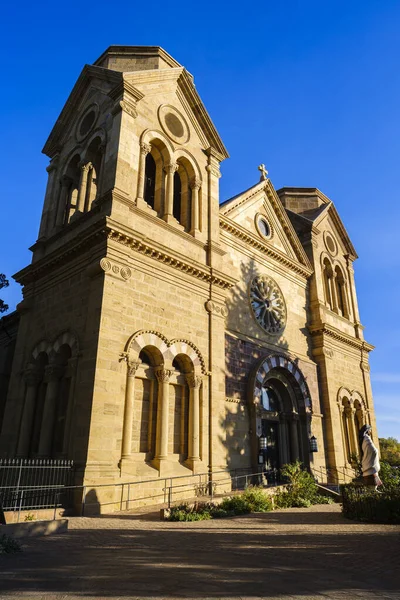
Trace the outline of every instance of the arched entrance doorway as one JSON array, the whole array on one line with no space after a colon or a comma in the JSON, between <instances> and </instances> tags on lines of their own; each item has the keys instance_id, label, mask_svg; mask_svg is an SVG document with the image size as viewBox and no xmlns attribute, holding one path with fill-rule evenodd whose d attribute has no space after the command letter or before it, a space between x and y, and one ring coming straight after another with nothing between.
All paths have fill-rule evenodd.
<instances>
[{"instance_id":1,"label":"arched entrance doorway","mask_svg":"<svg viewBox=\"0 0 400 600\"><path fill-rule=\"evenodd\" d=\"M268 478L276 479L282 466L287 463L299 460L308 467L310 463L309 446L311 410L311 401L309 391L303 375L295 363L286 357L278 355L274 355L262 360L258 365L250 382L250 398L252 426L252 457L253 467L265 471Z\"/></svg>"}]
</instances>

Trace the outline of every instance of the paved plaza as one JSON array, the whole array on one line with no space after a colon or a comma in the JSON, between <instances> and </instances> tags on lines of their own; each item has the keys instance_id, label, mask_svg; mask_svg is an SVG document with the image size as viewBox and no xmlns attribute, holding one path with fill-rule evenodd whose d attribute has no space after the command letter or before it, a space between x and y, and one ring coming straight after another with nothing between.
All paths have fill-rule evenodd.
<instances>
[{"instance_id":1,"label":"paved plaza","mask_svg":"<svg viewBox=\"0 0 400 600\"><path fill-rule=\"evenodd\" d=\"M400 599L400 526L360 524L343 518L337 505L320 506L309 509L293 509L226 519L193 523L178 523L160 522L155 515L121 514L91 518L71 518L68 533L27 540L22 555L0 556L0 598L42 598L47 600L76 599L176 599L181 598L238 600L264 598L275 599L368 599L373 598Z\"/></svg>"}]
</instances>

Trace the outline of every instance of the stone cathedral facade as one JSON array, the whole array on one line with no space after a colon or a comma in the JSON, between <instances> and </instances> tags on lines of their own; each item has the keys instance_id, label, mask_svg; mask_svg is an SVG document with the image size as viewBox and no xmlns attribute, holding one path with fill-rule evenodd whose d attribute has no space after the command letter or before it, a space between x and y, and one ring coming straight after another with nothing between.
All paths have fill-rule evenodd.
<instances>
[{"instance_id":1,"label":"stone cathedral facade","mask_svg":"<svg viewBox=\"0 0 400 600\"><path fill-rule=\"evenodd\" d=\"M15 314L5 318L0 340L2 345L0 419L0 456L70 458L77 464L77 482L92 485L146 480L226 469L272 470L298 457L307 467L349 473L351 454L357 452L357 429L367 421L377 437L367 357L372 348L364 339L359 316L353 268L356 253L332 201L316 188L274 188L262 164L253 187L221 203L219 195L220 162L229 156L195 88L192 75L159 47L111 47L92 65L84 67L43 149L50 159L48 181L38 239L32 248L33 262L14 276L23 287L23 300ZM12 336L3 336L8 322L12 324ZM100 503L106 492L99 489Z\"/></svg>"}]
</instances>

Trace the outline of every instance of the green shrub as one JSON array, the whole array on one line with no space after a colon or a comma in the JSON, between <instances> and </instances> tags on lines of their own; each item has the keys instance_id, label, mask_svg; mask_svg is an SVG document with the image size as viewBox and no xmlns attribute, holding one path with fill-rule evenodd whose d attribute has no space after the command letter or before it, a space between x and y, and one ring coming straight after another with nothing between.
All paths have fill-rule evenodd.
<instances>
[{"instance_id":1,"label":"green shrub","mask_svg":"<svg viewBox=\"0 0 400 600\"><path fill-rule=\"evenodd\" d=\"M0 535L0 554L12 554L22 552L22 549L19 543L13 538L5 534Z\"/></svg>"},{"instance_id":2,"label":"green shrub","mask_svg":"<svg viewBox=\"0 0 400 600\"><path fill-rule=\"evenodd\" d=\"M280 508L301 507L308 507L314 504L329 504L333 502L330 498L320 495L318 487L310 473L303 468L300 461L285 465L280 472L287 480L286 490L277 492L274 497L275 505Z\"/></svg>"},{"instance_id":3,"label":"green shrub","mask_svg":"<svg viewBox=\"0 0 400 600\"><path fill-rule=\"evenodd\" d=\"M381 492L377 492L368 488L362 486L351 484L341 486L342 496L342 513L347 518L364 522L379 523L400 523L400 489L385 489Z\"/></svg>"},{"instance_id":4,"label":"green shrub","mask_svg":"<svg viewBox=\"0 0 400 600\"><path fill-rule=\"evenodd\" d=\"M379 476L383 484L385 490L393 490L400 489L400 468L393 467L389 463L385 462L381 462L381 470L380 468Z\"/></svg>"},{"instance_id":5,"label":"green shrub","mask_svg":"<svg viewBox=\"0 0 400 600\"><path fill-rule=\"evenodd\" d=\"M259 512L264 513L273 510L273 504L272 500L270 496L266 495L262 487L255 486L251 486L246 489L242 495L245 500L249 506L251 512Z\"/></svg>"},{"instance_id":6,"label":"green shrub","mask_svg":"<svg viewBox=\"0 0 400 600\"><path fill-rule=\"evenodd\" d=\"M243 493L239 495L230 497L223 500L219 506L219 508L229 513L238 515L250 513L251 509L249 504L245 498Z\"/></svg>"},{"instance_id":7,"label":"green shrub","mask_svg":"<svg viewBox=\"0 0 400 600\"><path fill-rule=\"evenodd\" d=\"M209 508L206 506L199 505L197 504L191 507L187 504L183 504L171 508L169 517L168 518L169 521L185 521L190 522L197 521L208 520L212 518Z\"/></svg>"}]
</instances>

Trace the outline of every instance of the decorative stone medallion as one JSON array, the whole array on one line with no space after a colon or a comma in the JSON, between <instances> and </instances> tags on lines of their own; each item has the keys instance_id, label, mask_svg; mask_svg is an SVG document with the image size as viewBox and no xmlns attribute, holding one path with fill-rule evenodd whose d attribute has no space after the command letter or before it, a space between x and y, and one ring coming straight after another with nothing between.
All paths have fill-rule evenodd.
<instances>
[{"instance_id":1,"label":"decorative stone medallion","mask_svg":"<svg viewBox=\"0 0 400 600\"><path fill-rule=\"evenodd\" d=\"M171 105L161 105L158 110L158 116L162 129L170 139L180 144L185 144L189 141L190 135L189 128L183 116L176 108Z\"/></svg>"},{"instance_id":2,"label":"decorative stone medallion","mask_svg":"<svg viewBox=\"0 0 400 600\"><path fill-rule=\"evenodd\" d=\"M284 329L286 325L286 315L287 317L286 307L282 292L276 282L268 276L264 275L254 277L249 286L249 294L251 307L254 318L266 333L273 336L280 334Z\"/></svg>"},{"instance_id":3,"label":"decorative stone medallion","mask_svg":"<svg viewBox=\"0 0 400 600\"><path fill-rule=\"evenodd\" d=\"M76 131L76 137L78 141L84 140L87 136L93 129L96 122L99 110L97 104L92 104L86 109L77 124Z\"/></svg>"},{"instance_id":4,"label":"decorative stone medallion","mask_svg":"<svg viewBox=\"0 0 400 600\"><path fill-rule=\"evenodd\" d=\"M324 234L324 241L326 248L328 251L332 256L336 256L338 251L338 247L336 242L333 237L329 232L325 231Z\"/></svg>"}]
</instances>

